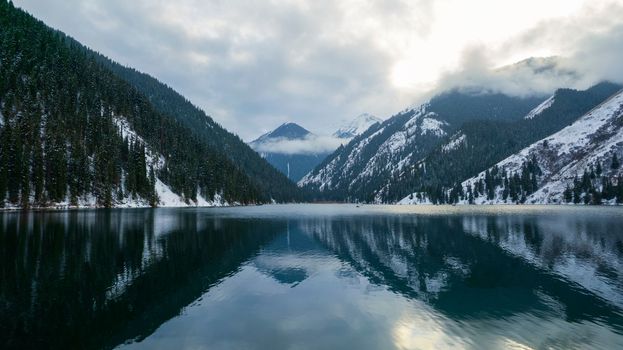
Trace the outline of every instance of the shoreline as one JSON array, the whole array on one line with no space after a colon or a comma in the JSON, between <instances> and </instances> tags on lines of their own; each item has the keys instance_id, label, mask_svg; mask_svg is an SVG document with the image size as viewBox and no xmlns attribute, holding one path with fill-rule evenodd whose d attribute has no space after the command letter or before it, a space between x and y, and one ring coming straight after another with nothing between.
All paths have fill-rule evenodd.
<instances>
[{"instance_id":1,"label":"shoreline","mask_svg":"<svg viewBox=\"0 0 623 350\"><path fill-rule=\"evenodd\" d=\"M185 206L159 206L155 207L149 206L114 206L109 208L96 206L59 206L37 207L24 208L18 207L8 207L0 208L0 213L23 212L51 212L70 211L93 210L108 210L131 209L199 209L247 207L252 207L278 205L351 205L359 207L381 206L410 207L454 207L469 208L501 206L506 207L536 207L540 206L551 207L577 207L598 208L602 207L606 208L623 207L623 204L600 204L600 205L564 203L526 203L522 204L508 203L467 204L432 204L428 203L416 204L382 203L374 203L368 204L340 202L300 202L298 203L277 203L255 204L235 204L204 206L195 206L191 205Z\"/></svg>"}]
</instances>

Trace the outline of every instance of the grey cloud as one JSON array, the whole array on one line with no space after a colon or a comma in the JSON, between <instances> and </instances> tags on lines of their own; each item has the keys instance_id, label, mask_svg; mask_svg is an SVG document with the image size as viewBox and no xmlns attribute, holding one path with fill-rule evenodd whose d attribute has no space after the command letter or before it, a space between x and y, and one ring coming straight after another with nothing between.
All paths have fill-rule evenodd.
<instances>
[{"instance_id":1,"label":"grey cloud","mask_svg":"<svg viewBox=\"0 0 623 350\"><path fill-rule=\"evenodd\" d=\"M333 120L368 112L384 115L404 102L399 92L388 84L390 57L376 47L369 36L342 38L338 32L345 16L341 2L330 1L300 2L294 1L269 3L253 1L188 1L184 2L108 0L104 2L92 0L44 1L22 0L15 2L53 26L67 32L87 45L120 62L151 74L179 91L229 129L239 133L243 138L250 139L266 131L269 126L288 121L295 121L309 128L322 130ZM410 2L394 0L392 4L381 1L368 1L369 11L377 11L388 22L399 18L399 10ZM193 15L192 21L198 31L205 30L210 33L196 34L183 23L166 20L180 14L164 13L164 9L178 7L183 15ZM423 14L418 24L425 33L427 14Z\"/></svg>"},{"instance_id":2,"label":"grey cloud","mask_svg":"<svg viewBox=\"0 0 623 350\"><path fill-rule=\"evenodd\" d=\"M605 7L596 6L578 18L544 22L496 47L482 46L465 51L460 69L442 76L436 89L427 92L403 90L393 86L390 80L392 66L396 57L381 48L387 28L405 28L409 36L422 37L429 35L436 16L432 0L407 1L400 0L336 1L332 0L296 1L215 0L211 1L188 0L175 2L160 0L15 0L16 5L21 6L54 27L63 30L85 44L122 63L151 74L174 88L225 126L245 139L253 139L275 125L290 121L327 134L331 133L336 121L366 112L381 116L387 116L444 89L458 86L485 85L494 90L520 95L549 92L560 86L580 86L605 78L620 81L622 50L620 20L623 16L622 6L613 1ZM554 44L566 58L560 60L560 69L536 75L530 69L520 67L513 71L497 72L491 68L501 54ZM367 32L357 32L350 24L367 14L373 14L374 20L381 24L375 37ZM571 69L581 73L580 78L560 73Z\"/></svg>"}]
</instances>

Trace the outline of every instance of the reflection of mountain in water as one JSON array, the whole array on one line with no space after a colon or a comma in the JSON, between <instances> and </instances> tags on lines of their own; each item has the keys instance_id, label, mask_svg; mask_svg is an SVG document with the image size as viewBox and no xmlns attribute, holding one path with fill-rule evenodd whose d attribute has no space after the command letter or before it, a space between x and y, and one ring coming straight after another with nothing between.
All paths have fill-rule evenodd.
<instances>
[{"instance_id":1,"label":"reflection of mountain in water","mask_svg":"<svg viewBox=\"0 0 623 350\"><path fill-rule=\"evenodd\" d=\"M286 231L274 238L270 243L263 246L260 254L253 261L253 265L261 272L269 276L282 284L290 285L294 287L313 274L314 267L321 262L317 260L326 254L326 249L315 240L307 235L301 233L300 229L294 225L287 224Z\"/></svg>"},{"instance_id":2,"label":"reflection of mountain in water","mask_svg":"<svg viewBox=\"0 0 623 350\"><path fill-rule=\"evenodd\" d=\"M193 211L133 210L129 211L87 211L55 213L0 214L0 255L2 259L0 279L0 347L4 349L51 348L110 348L129 339L141 339L150 334L165 321L179 314L181 310L222 279L236 272L242 264L257 253L260 246L274 236L267 223L248 221L222 222L216 219L202 218Z\"/></svg>"},{"instance_id":3,"label":"reflection of mountain in water","mask_svg":"<svg viewBox=\"0 0 623 350\"><path fill-rule=\"evenodd\" d=\"M598 319L606 321L621 332L623 325L620 301L623 295L621 269L617 269L623 261L621 234L616 235L606 226L584 227L580 218L557 231L548 225L561 219L553 217L551 222L519 217L506 219L482 216L418 217L393 216L373 217L336 220L308 220L301 223L301 229L317 239L373 282L409 297L426 301L439 311L454 319L502 317L524 312L541 312L555 308L564 313L564 317L571 322Z\"/></svg>"},{"instance_id":4,"label":"reflection of mountain in water","mask_svg":"<svg viewBox=\"0 0 623 350\"><path fill-rule=\"evenodd\" d=\"M199 345L239 338L240 344L271 346L325 337L325 344L344 344L343 339L361 339L364 344L386 344L388 333L399 329L407 340L420 336L425 328L437 336L467 344L511 338L535 347L566 347L565 344L591 344L592 331L602 344L619 344L621 340L607 337L623 333L623 233L620 229L621 219L597 218L565 213L561 216L545 215L400 215L385 213L325 215L254 217L250 215L224 215L214 210L142 210L86 211L55 213L0 213L0 348L109 348L122 343L152 336L140 345L158 344L161 328L167 328L173 345L182 329L197 327L185 333ZM209 331L202 328L201 322L212 322Z\"/></svg>"}]
</instances>

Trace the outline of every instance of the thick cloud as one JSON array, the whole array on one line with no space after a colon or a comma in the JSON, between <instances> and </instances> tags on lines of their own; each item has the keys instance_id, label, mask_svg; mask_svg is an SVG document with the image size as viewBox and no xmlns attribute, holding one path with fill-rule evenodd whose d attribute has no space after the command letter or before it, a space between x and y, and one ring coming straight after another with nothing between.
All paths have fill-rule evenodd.
<instances>
[{"instance_id":1,"label":"thick cloud","mask_svg":"<svg viewBox=\"0 0 623 350\"><path fill-rule=\"evenodd\" d=\"M485 86L487 90L521 96L540 94L548 94L561 87L584 89L604 80L623 83L623 35L623 24L620 20L623 16L623 5L615 2L596 2L582 9L586 12L554 20L543 21L506 41L497 47L475 46L466 48L461 55L461 62L457 69L442 75L434 89L428 92L427 97L440 91L458 87L466 89ZM500 57L502 52L513 54L524 52L526 47L547 49L557 55L553 57L531 59L496 69L494 58Z\"/></svg>"},{"instance_id":2,"label":"thick cloud","mask_svg":"<svg viewBox=\"0 0 623 350\"><path fill-rule=\"evenodd\" d=\"M515 94L544 93L562 85L581 86L603 78L621 80L621 30L622 6L615 0L514 0L510 1L488 0L339 0L273 0L267 1L245 0L135 0L14 0L15 4L109 57L155 76L180 92L226 127L247 139L252 139L284 122L293 121L321 134L331 134L341 120L366 112L384 117L447 87L487 84L490 88ZM536 76L526 67L494 72L494 68L531 56L560 56L558 69ZM574 71L577 77L564 73Z\"/></svg>"}]
</instances>

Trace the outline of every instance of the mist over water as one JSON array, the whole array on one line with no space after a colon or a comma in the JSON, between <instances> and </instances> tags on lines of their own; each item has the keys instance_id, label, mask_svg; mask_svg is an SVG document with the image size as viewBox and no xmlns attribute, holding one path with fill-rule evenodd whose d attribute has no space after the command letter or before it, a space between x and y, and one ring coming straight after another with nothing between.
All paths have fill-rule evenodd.
<instances>
[{"instance_id":1,"label":"mist over water","mask_svg":"<svg viewBox=\"0 0 623 350\"><path fill-rule=\"evenodd\" d=\"M623 212L620 208L504 207L416 207L325 205L295 205L213 209L164 209L11 213L0 213L0 349L78 348L181 349L274 349L291 348L314 349L339 348L374 349L459 348L623 348Z\"/></svg>"}]
</instances>

